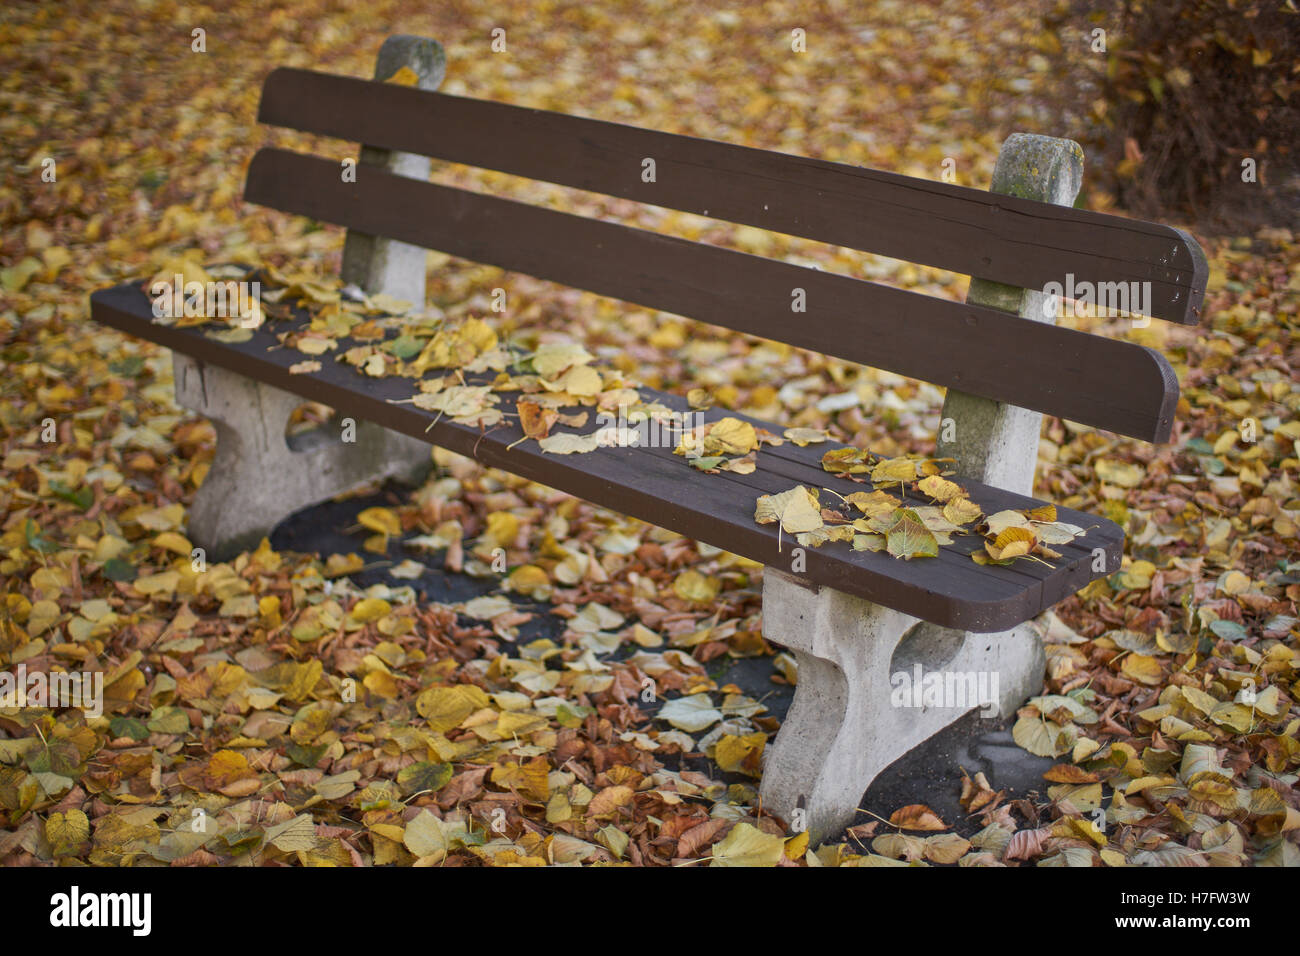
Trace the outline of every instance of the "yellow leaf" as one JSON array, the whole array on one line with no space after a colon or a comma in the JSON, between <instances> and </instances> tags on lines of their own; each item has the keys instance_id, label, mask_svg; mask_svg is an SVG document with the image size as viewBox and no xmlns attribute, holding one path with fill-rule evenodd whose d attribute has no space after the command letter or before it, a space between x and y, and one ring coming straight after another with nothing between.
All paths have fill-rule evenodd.
<instances>
[{"instance_id":1,"label":"yellow leaf","mask_svg":"<svg viewBox=\"0 0 1300 956\"><path fill-rule=\"evenodd\" d=\"M946 503L965 494L964 490L960 486L953 482L936 475L932 475L921 480L917 486L921 492L941 503Z\"/></svg>"},{"instance_id":2,"label":"yellow leaf","mask_svg":"<svg viewBox=\"0 0 1300 956\"><path fill-rule=\"evenodd\" d=\"M274 595L266 595L258 600L258 613L264 626L271 628L278 627L282 622L280 611L280 599Z\"/></svg>"},{"instance_id":3,"label":"yellow leaf","mask_svg":"<svg viewBox=\"0 0 1300 956\"><path fill-rule=\"evenodd\" d=\"M1138 682L1152 686L1159 685L1162 681L1162 671L1158 659L1147 655L1131 652L1125 658L1121 666L1121 670L1125 675Z\"/></svg>"},{"instance_id":4,"label":"yellow leaf","mask_svg":"<svg viewBox=\"0 0 1300 956\"><path fill-rule=\"evenodd\" d=\"M800 447L805 447L811 444L824 443L828 437L827 433L819 429L805 428L788 428L782 433L784 437Z\"/></svg>"},{"instance_id":5,"label":"yellow leaf","mask_svg":"<svg viewBox=\"0 0 1300 956\"><path fill-rule=\"evenodd\" d=\"M1067 817L1062 818L1053 829L1053 835L1068 838L1083 839L1091 841L1099 847L1107 846L1107 837L1101 831L1093 820L1080 817Z\"/></svg>"},{"instance_id":6,"label":"yellow leaf","mask_svg":"<svg viewBox=\"0 0 1300 956\"><path fill-rule=\"evenodd\" d=\"M1057 521L1057 510L1055 504L1049 504L1026 511L1026 517L1034 521L1050 523Z\"/></svg>"},{"instance_id":7,"label":"yellow leaf","mask_svg":"<svg viewBox=\"0 0 1300 956\"><path fill-rule=\"evenodd\" d=\"M1012 730L1014 742L1019 746L1038 757L1056 757L1072 749L1072 743L1064 732L1062 727L1054 722L1038 716L1026 716L1018 719Z\"/></svg>"},{"instance_id":8,"label":"yellow leaf","mask_svg":"<svg viewBox=\"0 0 1300 956\"><path fill-rule=\"evenodd\" d=\"M1134 488L1141 484L1145 476L1145 470L1139 465L1119 462L1107 459L1100 459L1096 462L1095 469L1098 476L1103 482L1117 485L1126 488Z\"/></svg>"},{"instance_id":9,"label":"yellow leaf","mask_svg":"<svg viewBox=\"0 0 1300 956\"><path fill-rule=\"evenodd\" d=\"M173 289L173 295L183 294L183 286L193 282L198 282L206 285L213 280L211 275L197 262L190 257L200 255L195 252L189 252L186 256L169 259L161 266L150 282L150 288L156 283L165 283L170 287L177 285L176 275L181 275L180 283L182 288Z\"/></svg>"},{"instance_id":10,"label":"yellow leaf","mask_svg":"<svg viewBox=\"0 0 1300 956\"><path fill-rule=\"evenodd\" d=\"M876 464L871 471L871 481L875 483L892 483L912 481L916 478L917 471L916 461L906 458L896 458L882 461Z\"/></svg>"},{"instance_id":11,"label":"yellow leaf","mask_svg":"<svg viewBox=\"0 0 1300 956\"><path fill-rule=\"evenodd\" d=\"M188 557L192 553L193 546L189 540L182 535L173 531L165 531L156 535L152 542L154 546Z\"/></svg>"},{"instance_id":12,"label":"yellow leaf","mask_svg":"<svg viewBox=\"0 0 1300 956\"><path fill-rule=\"evenodd\" d=\"M360 571L365 565L365 560L355 553L344 555L333 553L326 559L325 572L326 577L334 578Z\"/></svg>"},{"instance_id":13,"label":"yellow leaf","mask_svg":"<svg viewBox=\"0 0 1300 956\"><path fill-rule=\"evenodd\" d=\"M716 578L707 577L699 572L692 569L683 572L677 576L673 583L673 590L676 595L684 600L699 603L706 603L712 601L720 591L720 583Z\"/></svg>"},{"instance_id":14,"label":"yellow leaf","mask_svg":"<svg viewBox=\"0 0 1300 956\"><path fill-rule=\"evenodd\" d=\"M542 591L550 588L550 580L545 571L536 565L528 564L514 569L507 578L507 582L511 590L527 596L536 596Z\"/></svg>"},{"instance_id":15,"label":"yellow leaf","mask_svg":"<svg viewBox=\"0 0 1300 956\"><path fill-rule=\"evenodd\" d=\"M304 334L297 339L296 347L299 351L308 355L321 355L332 349L337 349L338 343L333 339L325 336L310 334Z\"/></svg>"},{"instance_id":16,"label":"yellow leaf","mask_svg":"<svg viewBox=\"0 0 1300 956\"><path fill-rule=\"evenodd\" d=\"M1251 579L1240 571L1233 570L1224 575L1219 585L1219 589L1229 596L1234 596L1245 592L1250 587Z\"/></svg>"},{"instance_id":17,"label":"yellow leaf","mask_svg":"<svg viewBox=\"0 0 1300 956\"><path fill-rule=\"evenodd\" d=\"M403 842L407 849L421 859L432 858L429 862L437 862L444 856L450 845L447 826L426 809L421 809L417 815L407 823L403 836Z\"/></svg>"},{"instance_id":18,"label":"yellow leaf","mask_svg":"<svg viewBox=\"0 0 1300 956\"><path fill-rule=\"evenodd\" d=\"M538 443L544 453L555 454L589 453L600 447L600 440L595 433L588 435L578 435L567 433L561 433L540 439Z\"/></svg>"},{"instance_id":19,"label":"yellow leaf","mask_svg":"<svg viewBox=\"0 0 1300 956\"><path fill-rule=\"evenodd\" d=\"M467 684L428 688L416 698L416 710L425 719L433 730L441 732L455 728L471 714L491 703L487 694L476 686Z\"/></svg>"},{"instance_id":20,"label":"yellow leaf","mask_svg":"<svg viewBox=\"0 0 1300 956\"><path fill-rule=\"evenodd\" d=\"M204 774L205 782L209 788L221 792L243 781L256 778L256 774L251 768L245 756L237 751L226 749L216 752L209 761Z\"/></svg>"},{"instance_id":21,"label":"yellow leaf","mask_svg":"<svg viewBox=\"0 0 1300 956\"><path fill-rule=\"evenodd\" d=\"M821 463L824 470L833 474L857 474L864 473L870 470L869 460L871 456L868 451L849 447L830 450L822 455Z\"/></svg>"},{"instance_id":22,"label":"yellow leaf","mask_svg":"<svg viewBox=\"0 0 1300 956\"><path fill-rule=\"evenodd\" d=\"M397 698L401 690L401 686L391 674L381 670L374 670L367 674L363 681L363 685L378 696L390 700Z\"/></svg>"},{"instance_id":23,"label":"yellow leaf","mask_svg":"<svg viewBox=\"0 0 1300 956\"><path fill-rule=\"evenodd\" d=\"M550 766L547 760L540 755L525 762L500 764L494 767L491 774L492 783L514 790L520 791L540 802L544 803L549 800L550 793L548 781Z\"/></svg>"},{"instance_id":24,"label":"yellow leaf","mask_svg":"<svg viewBox=\"0 0 1300 956\"><path fill-rule=\"evenodd\" d=\"M860 511L868 518L892 513L900 506L900 500L884 491L865 492L859 491L847 495L845 499Z\"/></svg>"},{"instance_id":25,"label":"yellow leaf","mask_svg":"<svg viewBox=\"0 0 1300 956\"><path fill-rule=\"evenodd\" d=\"M85 813L79 809L69 809L68 811L52 813L45 822L45 835L57 855L63 855L74 851L89 839L89 821Z\"/></svg>"},{"instance_id":26,"label":"yellow leaf","mask_svg":"<svg viewBox=\"0 0 1300 956\"><path fill-rule=\"evenodd\" d=\"M402 67L384 81L393 84L411 87L415 86L419 83L419 78L417 73L407 66Z\"/></svg>"},{"instance_id":27,"label":"yellow leaf","mask_svg":"<svg viewBox=\"0 0 1300 956\"><path fill-rule=\"evenodd\" d=\"M1036 542L1035 532L1027 528L1019 527L1007 527L999 533L993 542L985 541L985 547L989 555L995 560L1006 560L1026 555L1030 552Z\"/></svg>"},{"instance_id":28,"label":"yellow leaf","mask_svg":"<svg viewBox=\"0 0 1300 956\"><path fill-rule=\"evenodd\" d=\"M551 797L546 808L546 821L552 825L565 822L573 818L573 809L567 796L563 791L557 791Z\"/></svg>"},{"instance_id":29,"label":"yellow leaf","mask_svg":"<svg viewBox=\"0 0 1300 956\"><path fill-rule=\"evenodd\" d=\"M712 407L713 401L711 396L708 390L704 388L695 388L688 391L687 396L688 403L691 408L697 410L706 410Z\"/></svg>"},{"instance_id":30,"label":"yellow leaf","mask_svg":"<svg viewBox=\"0 0 1300 956\"><path fill-rule=\"evenodd\" d=\"M1150 586L1153 577L1157 569L1151 561L1139 560L1131 563L1120 572L1116 582L1120 587L1130 590L1144 590Z\"/></svg>"},{"instance_id":31,"label":"yellow leaf","mask_svg":"<svg viewBox=\"0 0 1300 956\"><path fill-rule=\"evenodd\" d=\"M231 595L223 601L218 612L221 617L246 618L259 617L259 606L256 598L251 594Z\"/></svg>"},{"instance_id":32,"label":"yellow leaf","mask_svg":"<svg viewBox=\"0 0 1300 956\"><path fill-rule=\"evenodd\" d=\"M785 841L782 837L764 832L745 822L737 822L725 838L713 847L711 867L772 867L777 865L785 854Z\"/></svg>"},{"instance_id":33,"label":"yellow leaf","mask_svg":"<svg viewBox=\"0 0 1300 956\"><path fill-rule=\"evenodd\" d=\"M599 394L602 388L602 380L599 372L590 366L572 366L554 380L541 380L546 391L565 393L580 398L590 398Z\"/></svg>"},{"instance_id":34,"label":"yellow leaf","mask_svg":"<svg viewBox=\"0 0 1300 956\"><path fill-rule=\"evenodd\" d=\"M533 357L533 367L539 377L546 380L552 380L567 368L576 365L585 365L593 360L594 356L587 352L583 346L576 344L544 344L538 348Z\"/></svg>"},{"instance_id":35,"label":"yellow leaf","mask_svg":"<svg viewBox=\"0 0 1300 956\"><path fill-rule=\"evenodd\" d=\"M756 503L755 520L762 525L779 520L785 532L793 534L812 531L823 526L818 493L801 485L780 494L759 496Z\"/></svg>"},{"instance_id":36,"label":"yellow leaf","mask_svg":"<svg viewBox=\"0 0 1300 956\"><path fill-rule=\"evenodd\" d=\"M309 813L303 813L279 824L267 828L264 835L266 843L285 853L307 852L316 848L315 821Z\"/></svg>"},{"instance_id":37,"label":"yellow leaf","mask_svg":"<svg viewBox=\"0 0 1300 956\"><path fill-rule=\"evenodd\" d=\"M938 541L933 533L924 524L913 509L898 509L898 519L885 531L886 539L886 550L894 557L909 560L915 557L937 557L939 549Z\"/></svg>"},{"instance_id":38,"label":"yellow leaf","mask_svg":"<svg viewBox=\"0 0 1300 956\"><path fill-rule=\"evenodd\" d=\"M805 830L795 836L785 841L784 850L785 856L792 861L796 861L802 858L808 849L809 837L809 832Z\"/></svg>"},{"instance_id":39,"label":"yellow leaf","mask_svg":"<svg viewBox=\"0 0 1300 956\"><path fill-rule=\"evenodd\" d=\"M722 736L717 743L714 755L714 759L719 768L727 772L744 773L756 778L761 776L761 756L765 747L767 735L761 732L737 736L728 734Z\"/></svg>"},{"instance_id":40,"label":"yellow leaf","mask_svg":"<svg viewBox=\"0 0 1300 956\"><path fill-rule=\"evenodd\" d=\"M518 517L509 512L494 512L488 516L486 529L480 538L495 547L508 548L518 535L520 523Z\"/></svg>"},{"instance_id":41,"label":"yellow leaf","mask_svg":"<svg viewBox=\"0 0 1300 956\"><path fill-rule=\"evenodd\" d=\"M979 506L968 498L959 497L948 501L943 508L943 516L949 521L957 525L964 525L974 521L980 517L982 510Z\"/></svg>"},{"instance_id":42,"label":"yellow leaf","mask_svg":"<svg viewBox=\"0 0 1300 956\"><path fill-rule=\"evenodd\" d=\"M180 573L173 570L140 577L133 582L133 587L138 591L147 595L174 593L180 582Z\"/></svg>"},{"instance_id":43,"label":"yellow leaf","mask_svg":"<svg viewBox=\"0 0 1300 956\"><path fill-rule=\"evenodd\" d=\"M752 424L733 417L727 417L684 434L674 453L694 457L743 456L759 447L758 434Z\"/></svg>"},{"instance_id":44,"label":"yellow leaf","mask_svg":"<svg viewBox=\"0 0 1300 956\"><path fill-rule=\"evenodd\" d=\"M547 437L551 428L558 419L559 413L553 409L544 409L535 402L520 400L516 406L520 421L520 427L526 437L537 440Z\"/></svg>"},{"instance_id":45,"label":"yellow leaf","mask_svg":"<svg viewBox=\"0 0 1300 956\"><path fill-rule=\"evenodd\" d=\"M495 348L499 341L496 333L488 323L479 318L470 318L463 323L457 331L457 339L479 353L487 352Z\"/></svg>"},{"instance_id":46,"label":"yellow leaf","mask_svg":"<svg viewBox=\"0 0 1300 956\"><path fill-rule=\"evenodd\" d=\"M390 509L381 507L372 507L364 510L358 514L357 519L362 526L376 532L387 535L395 536L400 535L402 531L400 519L395 512Z\"/></svg>"}]
</instances>

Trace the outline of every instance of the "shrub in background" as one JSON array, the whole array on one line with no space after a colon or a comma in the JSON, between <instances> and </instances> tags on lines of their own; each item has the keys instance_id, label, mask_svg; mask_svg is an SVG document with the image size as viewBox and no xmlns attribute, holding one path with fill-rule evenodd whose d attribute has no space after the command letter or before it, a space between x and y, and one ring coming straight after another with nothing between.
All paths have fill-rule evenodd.
<instances>
[{"instance_id":1,"label":"shrub in background","mask_svg":"<svg viewBox=\"0 0 1300 956\"><path fill-rule=\"evenodd\" d=\"M1077 32L1060 76L1062 106L1084 121L1085 135L1104 160L1089 169L1123 208L1148 218L1179 216L1205 224L1236 228L1247 223L1300 227L1300 15L1295 0L1059 0L1044 19L1050 32ZM1104 51L1098 48L1098 30L1104 30Z\"/></svg>"}]
</instances>

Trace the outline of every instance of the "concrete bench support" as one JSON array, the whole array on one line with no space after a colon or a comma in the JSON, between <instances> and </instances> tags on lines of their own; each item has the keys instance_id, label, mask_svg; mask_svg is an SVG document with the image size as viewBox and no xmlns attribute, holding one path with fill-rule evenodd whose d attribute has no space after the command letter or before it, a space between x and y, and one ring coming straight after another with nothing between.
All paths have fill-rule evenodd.
<instances>
[{"instance_id":1,"label":"concrete bench support","mask_svg":"<svg viewBox=\"0 0 1300 956\"><path fill-rule=\"evenodd\" d=\"M782 570L767 568L764 573L764 637L791 649L798 663L798 683L792 708L765 757L762 785L763 805L798 829L807 828L815 845L855 822L860 800L873 779L893 761L974 708L1005 717L1041 689L1045 658L1040 638L1029 624L999 634L979 634L943 629L854 596L805 584ZM950 390L944 406L938 456L956 458L958 475L1027 495L1032 491L1042 414ZM1072 205L1082 181L1082 149L1073 141L1015 133L1003 143L991 191L1065 205ZM914 700L896 706L896 689L912 681L918 663L923 674L939 673L955 687L971 688L958 675L984 681L987 696L969 694L956 706L913 706ZM967 301L1017 313L1028 320L1055 321L1043 315L1043 294L973 278Z\"/></svg>"},{"instance_id":2,"label":"concrete bench support","mask_svg":"<svg viewBox=\"0 0 1300 956\"><path fill-rule=\"evenodd\" d=\"M218 438L216 456L190 510L188 530L192 541L217 561L254 546L282 520L299 510L379 478L394 477L418 483L431 464L431 445L367 422L355 422L355 441L344 441L342 428L321 427L308 449L291 450L284 436L289 416L303 401L287 392L177 353L173 358L177 403L214 421ZM421 309L425 305L427 249L350 231L346 236L341 273L344 283L354 283L369 294L385 293ZM405 67L414 72L419 89L436 90L445 75L445 53L435 40L410 36L392 36L383 43L376 62L375 79L388 80ZM431 162L425 157L362 146L359 176L368 165L413 178L428 179Z\"/></svg>"},{"instance_id":3,"label":"concrete bench support","mask_svg":"<svg viewBox=\"0 0 1300 956\"><path fill-rule=\"evenodd\" d=\"M193 543L204 548L211 560L223 560L255 546L282 520L299 510L369 482L389 476L417 483L430 466L431 445L362 420L355 422L355 442L344 442L338 425L326 425L308 436L309 447L292 450L285 439L285 426L302 399L290 393L178 353L172 358L177 403L213 421L217 434L217 454L190 508L188 530Z\"/></svg>"},{"instance_id":4,"label":"concrete bench support","mask_svg":"<svg viewBox=\"0 0 1300 956\"><path fill-rule=\"evenodd\" d=\"M790 647L799 665L796 696L765 763L762 785L763 805L788 821L801 820L814 841L822 841L854 823L858 805L870 782L888 765L974 708L989 716L1007 716L1041 688L1045 658L1040 639L1030 624L997 634L973 634L946 629L832 589L806 585L789 575L768 567L764 573L764 636ZM920 690L912 691L916 664L924 675L951 673L964 703L958 706L926 705Z\"/></svg>"}]
</instances>

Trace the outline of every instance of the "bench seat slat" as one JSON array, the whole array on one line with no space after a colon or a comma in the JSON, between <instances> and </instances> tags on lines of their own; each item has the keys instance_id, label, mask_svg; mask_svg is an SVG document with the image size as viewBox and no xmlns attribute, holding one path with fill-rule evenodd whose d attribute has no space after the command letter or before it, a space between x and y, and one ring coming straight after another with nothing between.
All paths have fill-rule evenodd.
<instances>
[{"instance_id":1,"label":"bench seat slat","mask_svg":"<svg viewBox=\"0 0 1300 956\"><path fill-rule=\"evenodd\" d=\"M908 176L562 114L294 68L278 68L266 79L258 118L262 122L499 171L831 243L1037 290L1050 282L1102 282L1150 282L1152 316L1187 324L1198 323L1208 269L1201 247L1185 232L1168 226L1036 202ZM641 181L642 159L656 160L656 182Z\"/></svg>"},{"instance_id":2,"label":"bench seat slat","mask_svg":"<svg viewBox=\"0 0 1300 956\"><path fill-rule=\"evenodd\" d=\"M361 168L356 182L343 182L333 161L276 149L262 149L249 168L245 199L373 235L380 235L655 308L1150 441L1168 440L1178 395L1177 381L1165 357L1151 349L1018 317L989 308L955 302L677 238ZM792 289L806 291L806 313L792 313Z\"/></svg>"},{"instance_id":3,"label":"bench seat slat","mask_svg":"<svg viewBox=\"0 0 1300 956\"><path fill-rule=\"evenodd\" d=\"M453 423L408 404L392 404L413 394L412 381L404 378L363 379L346 364L326 360L318 372L293 376L287 369L302 357L296 351L279 347L273 332L295 327L284 322L258 328L247 343L227 345L206 338L202 329L164 326L152 322L151 300L139 287L127 285L94 293L91 317L103 324L332 407L340 413L365 419L613 509L778 568L789 567L793 542L787 534L779 547L777 528L754 523L754 497L793 487L784 466L768 470L765 450L759 452L759 469L741 483L697 471L666 449L601 449L585 455L546 455L531 441L509 448L521 435L516 424L504 424L488 431ZM1091 529L1053 568L983 568L951 549L942 549L940 558L903 561L834 544L806 551L806 580L881 603L944 626L980 632L1005 630L1041 612L1091 581L1091 549L1102 548L1110 568L1118 567L1124 535L1112 522L1060 508L1060 518ZM1038 506L1043 503L973 482L964 482L974 499L987 511ZM845 494L865 486L823 475L820 485ZM654 396L679 406L680 398Z\"/></svg>"}]
</instances>

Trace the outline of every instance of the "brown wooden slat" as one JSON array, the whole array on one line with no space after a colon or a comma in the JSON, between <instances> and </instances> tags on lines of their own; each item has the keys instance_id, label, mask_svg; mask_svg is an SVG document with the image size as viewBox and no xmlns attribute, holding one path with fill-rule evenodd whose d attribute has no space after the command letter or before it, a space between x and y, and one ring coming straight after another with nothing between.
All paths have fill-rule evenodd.
<instances>
[{"instance_id":1,"label":"brown wooden slat","mask_svg":"<svg viewBox=\"0 0 1300 956\"><path fill-rule=\"evenodd\" d=\"M990 308L959 303L703 244L357 167L357 182L344 183L334 162L276 149L262 149L250 165L244 197L250 201L510 269L856 362L1155 442L1167 440L1178 395L1177 380L1164 357L1151 349L1025 319ZM792 289L806 290L806 313L791 312Z\"/></svg>"},{"instance_id":2,"label":"brown wooden slat","mask_svg":"<svg viewBox=\"0 0 1300 956\"><path fill-rule=\"evenodd\" d=\"M1203 252L1191 235L1172 227L1031 201L902 175L561 114L292 68L279 68L267 77L258 116L262 122L500 171L827 242L1028 288L1040 288L1073 272L1076 282L1150 282L1152 315L1186 324L1197 324L1209 270ZM641 163L646 156L656 159L656 183L642 182Z\"/></svg>"},{"instance_id":3,"label":"brown wooden slat","mask_svg":"<svg viewBox=\"0 0 1300 956\"><path fill-rule=\"evenodd\" d=\"M330 406L342 414L363 418L591 501L775 567L788 568L792 543L787 535L780 549L775 526L759 526L752 520L755 494L781 491L791 486L788 476L761 467L742 484L696 471L666 449L607 449L584 455L564 456L544 455L532 441L509 448L520 435L517 425L503 425L485 434L396 401L409 398L415 389L408 378L365 379L343 363L327 361L319 372L291 376L287 368L302 357L296 351L279 347L273 332L291 327L281 323L256 329L250 342L228 346L204 337L203 329L167 327L152 323L150 298L136 286L121 286L92 295L92 317L104 324ZM837 545L807 550L806 580L867 598L941 625L983 632L1004 630L1043 611L1090 580L1088 549L1102 547L1111 567L1117 566L1123 543L1123 533L1111 523L1062 508L1061 520L1097 525L1080 544L1079 556L1037 576L1011 569L978 567L957 554L906 562ZM1038 506L1040 502L969 481L970 495L988 511ZM841 481L843 492L861 487ZM831 475L823 487L837 487Z\"/></svg>"}]
</instances>

